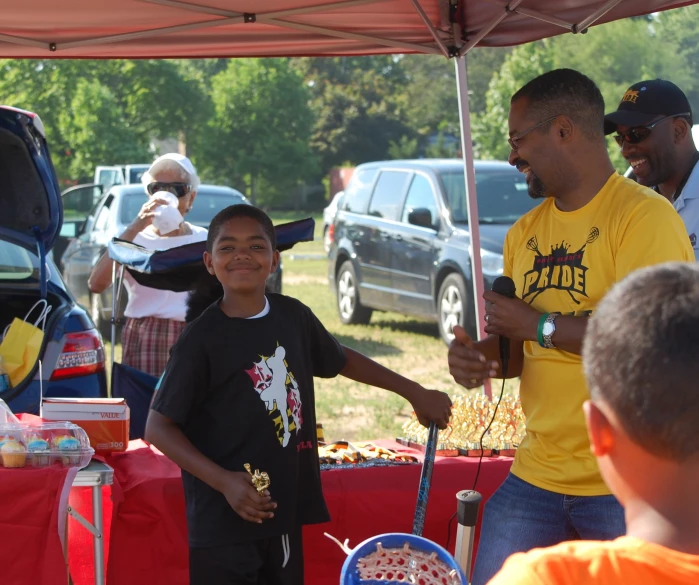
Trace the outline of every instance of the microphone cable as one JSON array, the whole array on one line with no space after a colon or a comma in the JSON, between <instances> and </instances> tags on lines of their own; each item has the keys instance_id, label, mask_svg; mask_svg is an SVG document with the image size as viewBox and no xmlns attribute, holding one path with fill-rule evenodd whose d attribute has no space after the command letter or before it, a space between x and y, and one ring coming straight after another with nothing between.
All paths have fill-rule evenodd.
<instances>
[{"instance_id":1,"label":"microphone cable","mask_svg":"<svg viewBox=\"0 0 699 585\"><path fill-rule=\"evenodd\" d=\"M502 381L501 390L492 416L487 426L483 432L479 440L480 452L476 473L473 484L472 491L476 491L477 482L479 478L484 453L483 440L485 436L490 429L496 417L502 398L503 398L508 366L507 361L504 361L502 365L503 372L502 373L503 377ZM450 542L452 523L458 512L454 512L448 523L448 530L445 549L448 551Z\"/></svg>"}]
</instances>

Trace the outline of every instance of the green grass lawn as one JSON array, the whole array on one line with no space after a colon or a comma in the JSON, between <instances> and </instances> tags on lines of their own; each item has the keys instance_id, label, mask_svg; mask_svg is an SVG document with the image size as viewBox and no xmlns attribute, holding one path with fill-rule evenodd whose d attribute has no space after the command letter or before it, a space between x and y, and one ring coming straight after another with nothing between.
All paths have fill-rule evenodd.
<instances>
[{"instance_id":1,"label":"green grass lawn","mask_svg":"<svg viewBox=\"0 0 699 585\"><path fill-rule=\"evenodd\" d=\"M447 348L439 336L436 323L427 322L395 313L375 312L369 325L345 325L340 322L335 305L335 297L327 284L327 261L323 259L294 259L305 254L324 254L321 238L323 217L316 215L315 242L298 244L291 250L283 253L283 293L298 299L310 307L331 333L344 345L362 353L428 388L443 390L454 396L468 392L454 383L447 366ZM365 386L340 376L334 379L316 379L316 405L318 422L323 422L326 440L363 440L398 436L402 425L411 415L411 407L405 400L389 392ZM301 219L310 215L273 214L274 224ZM516 381L508 381L506 389L509 394L517 389ZM499 386L493 383L493 395L499 394ZM120 357L120 347L117 347L117 361Z\"/></svg>"}]
</instances>

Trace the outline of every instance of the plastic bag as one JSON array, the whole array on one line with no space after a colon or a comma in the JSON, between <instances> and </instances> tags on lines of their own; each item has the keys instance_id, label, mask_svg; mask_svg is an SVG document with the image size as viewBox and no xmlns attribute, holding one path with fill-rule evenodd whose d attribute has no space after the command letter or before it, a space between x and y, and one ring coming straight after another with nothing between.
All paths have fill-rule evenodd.
<instances>
[{"instance_id":1,"label":"plastic bag","mask_svg":"<svg viewBox=\"0 0 699 585\"><path fill-rule=\"evenodd\" d=\"M41 299L31 308L23 320L15 318L10 325L0 346L0 354L3 359L4 369L9 376L12 387L16 386L27 377L37 362L43 341L46 318L51 309L46 300ZM32 324L27 320L36 307L43 303L44 307L36 321Z\"/></svg>"}]
</instances>

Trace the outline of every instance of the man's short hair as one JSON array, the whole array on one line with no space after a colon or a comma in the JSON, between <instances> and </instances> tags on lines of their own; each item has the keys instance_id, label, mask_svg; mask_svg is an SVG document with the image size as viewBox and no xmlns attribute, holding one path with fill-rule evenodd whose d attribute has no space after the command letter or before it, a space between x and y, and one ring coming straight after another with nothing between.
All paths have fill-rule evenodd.
<instances>
[{"instance_id":1,"label":"man's short hair","mask_svg":"<svg viewBox=\"0 0 699 585\"><path fill-rule=\"evenodd\" d=\"M612 408L629 437L648 452L666 459L682 461L699 454L697 431L699 427L699 266L693 263L670 263L639 270L614 286L599 304L589 322L583 345L583 363L592 399L600 399Z\"/></svg>"},{"instance_id":2,"label":"man's short hair","mask_svg":"<svg viewBox=\"0 0 699 585\"><path fill-rule=\"evenodd\" d=\"M586 137L593 140L597 139L604 140L604 124L605 106L603 97L599 89L591 79L579 72L571 69L557 69L546 73L530 81L512 96L511 104L524 97L530 101L530 111L540 120L559 115L564 115L572 120L579 126Z\"/></svg>"},{"instance_id":3,"label":"man's short hair","mask_svg":"<svg viewBox=\"0 0 699 585\"><path fill-rule=\"evenodd\" d=\"M231 219L243 217L253 219L259 223L268 239L273 249L276 249L277 244L276 239L276 232L273 223L267 214L259 208L246 204L237 204L228 207L220 211L213 219L209 225L207 239L207 251L211 254L216 239L223 225Z\"/></svg>"}]
</instances>

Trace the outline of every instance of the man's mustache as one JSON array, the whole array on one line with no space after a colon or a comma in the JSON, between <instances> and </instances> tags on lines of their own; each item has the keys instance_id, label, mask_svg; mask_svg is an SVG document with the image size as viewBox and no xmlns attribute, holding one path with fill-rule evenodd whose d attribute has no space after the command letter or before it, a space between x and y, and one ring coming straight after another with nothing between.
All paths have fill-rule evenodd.
<instances>
[{"instance_id":1,"label":"man's mustache","mask_svg":"<svg viewBox=\"0 0 699 585\"><path fill-rule=\"evenodd\" d=\"M528 167L532 168L531 167L529 163L523 159L519 158L521 159L517 159L514 163L514 166L521 172L522 169Z\"/></svg>"}]
</instances>

